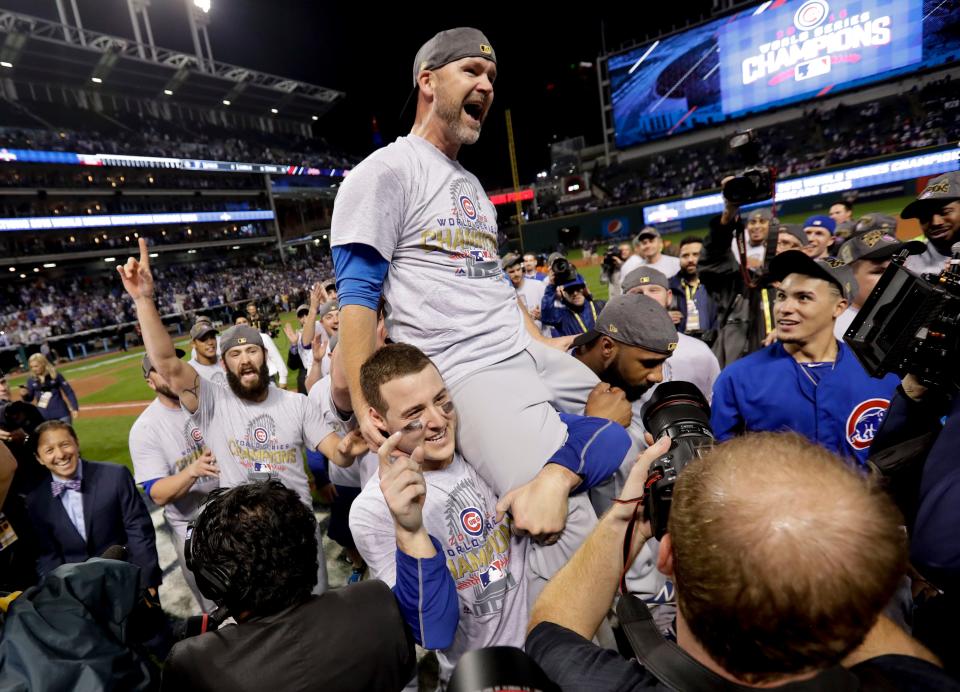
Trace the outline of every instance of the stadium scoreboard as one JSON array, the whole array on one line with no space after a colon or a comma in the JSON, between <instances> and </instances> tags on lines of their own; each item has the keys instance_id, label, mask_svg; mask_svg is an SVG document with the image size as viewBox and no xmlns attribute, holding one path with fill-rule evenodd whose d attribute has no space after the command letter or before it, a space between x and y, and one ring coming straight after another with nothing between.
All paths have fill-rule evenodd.
<instances>
[{"instance_id":1,"label":"stadium scoreboard","mask_svg":"<svg viewBox=\"0 0 960 692\"><path fill-rule=\"evenodd\" d=\"M720 19L714 20L607 58L616 142L620 148L740 117L960 61L960 17L955 0L772 0Z\"/></svg>"}]
</instances>

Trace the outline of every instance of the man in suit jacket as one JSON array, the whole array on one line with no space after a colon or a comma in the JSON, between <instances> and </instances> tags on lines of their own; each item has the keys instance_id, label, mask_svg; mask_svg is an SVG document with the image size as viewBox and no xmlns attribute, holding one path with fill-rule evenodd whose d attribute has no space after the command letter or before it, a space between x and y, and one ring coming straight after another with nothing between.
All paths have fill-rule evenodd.
<instances>
[{"instance_id":1,"label":"man in suit jacket","mask_svg":"<svg viewBox=\"0 0 960 692\"><path fill-rule=\"evenodd\" d=\"M119 465L81 460L77 435L71 425L58 421L48 421L37 428L37 459L50 471L50 481L39 485L27 497L27 508L39 545L38 565L41 578L61 564L81 562L100 555L109 547L115 545L127 546L130 562L141 567L141 587L156 589L162 580L156 548L154 527L129 470Z\"/></svg>"}]
</instances>

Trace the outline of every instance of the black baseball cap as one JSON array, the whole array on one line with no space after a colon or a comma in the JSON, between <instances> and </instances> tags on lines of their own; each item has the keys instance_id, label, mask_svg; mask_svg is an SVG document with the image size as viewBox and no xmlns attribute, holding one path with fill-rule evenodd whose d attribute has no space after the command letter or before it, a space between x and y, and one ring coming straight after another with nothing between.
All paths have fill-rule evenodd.
<instances>
[{"instance_id":1,"label":"black baseball cap","mask_svg":"<svg viewBox=\"0 0 960 692\"><path fill-rule=\"evenodd\" d=\"M664 307L649 297L642 294L626 294L610 299L597 317L593 328L578 336L572 343L574 348L591 342L603 334L618 342L668 356L676 349L678 341L678 332Z\"/></svg>"},{"instance_id":2,"label":"black baseball cap","mask_svg":"<svg viewBox=\"0 0 960 692\"><path fill-rule=\"evenodd\" d=\"M858 287L851 267L840 259L829 257L814 260L800 250L790 250L775 256L770 262L770 270L768 275L769 281L781 281L791 274L795 273L832 282L839 288L844 298L850 302L857 293Z\"/></svg>"}]
</instances>

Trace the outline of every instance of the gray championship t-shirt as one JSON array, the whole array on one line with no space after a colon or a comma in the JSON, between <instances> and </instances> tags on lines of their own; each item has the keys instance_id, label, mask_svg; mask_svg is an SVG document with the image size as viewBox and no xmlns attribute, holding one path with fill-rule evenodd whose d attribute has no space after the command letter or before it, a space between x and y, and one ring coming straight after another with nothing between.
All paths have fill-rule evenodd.
<instances>
[{"instance_id":1,"label":"gray championship t-shirt","mask_svg":"<svg viewBox=\"0 0 960 692\"><path fill-rule=\"evenodd\" d=\"M221 385L226 384L226 374L219 360L216 365L207 365L199 363L196 359L192 359L187 363L194 368L198 374L206 380Z\"/></svg>"},{"instance_id":2,"label":"gray championship t-shirt","mask_svg":"<svg viewBox=\"0 0 960 692\"><path fill-rule=\"evenodd\" d=\"M188 414L180 408L172 409L162 405L156 398L134 422L129 434L129 448L134 468L135 481L140 484L153 480L168 477L180 472L201 454L204 442L201 430ZM218 479L214 477L200 477L183 497L164 506L164 514L168 523L181 539L185 538L187 526L195 517L200 506L209 492L219 486Z\"/></svg>"},{"instance_id":3,"label":"gray championship t-shirt","mask_svg":"<svg viewBox=\"0 0 960 692\"><path fill-rule=\"evenodd\" d=\"M511 285L503 280L498 251L496 212L476 177L424 139L411 134L375 152L350 172L337 194L332 221L331 246L359 243L374 247L390 264L383 290L387 308L387 327L393 341L416 345L432 359L448 384L519 353L530 343Z\"/></svg>"},{"instance_id":4,"label":"gray championship t-shirt","mask_svg":"<svg viewBox=\"0 0 960 692\"><path fill-rule=\"evenodd\" d=\"M493 491L460 456L456 455L450 466L442 470L424 473L427 489L423 510L423 523L428 533L444 547L448 569L455 581L460 605L459 622L452 647L439 652L440 679L447 681L459 657L467 651L490 646L523 646L527 619L527 582L524 574L528 539L513 537L507 520L496 523L496 497ZM396 583L396 544L394 521L382 493L378 474L369 480L351 507L349 523L357 548L369 567L372 576L392 586Z\"/></svg>"},{"instance_id":5,"label":"gray championship t-shirt","mask_svg":"<svg viewBox=\"0 0 960 692\"><path fill-rule=\"evenodd\" d=\"M306 396L269 386L267 399L259 403L244 400L235 395L228 386L205 381L201 384L199 406L192 419L200 429L206 444L214 452L220 471L220 486L229 488L249 482L274 478L297 493L305 504L312 509L312 502L303 461L303 447L315 449L322 439L322 422L319 409L309 403Z\"/></svg>"}]
</instances>

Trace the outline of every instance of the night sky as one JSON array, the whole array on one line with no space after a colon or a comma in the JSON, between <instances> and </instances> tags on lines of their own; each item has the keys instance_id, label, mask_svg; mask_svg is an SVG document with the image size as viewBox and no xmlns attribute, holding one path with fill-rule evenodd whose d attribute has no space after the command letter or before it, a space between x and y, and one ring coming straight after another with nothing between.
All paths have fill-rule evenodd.
<instances>
[{"instance_id":1,"label":"night sky","mask_svg":"<svg viewBox=\"0 0 960 692\"><path fill-rule=\"evenodd\" d=\"M528 182L549 165L549 142L583 134L589 144L601 143L601 120L595 62L601 50L601 25L608 50L699 20L709 12L710 0L687 0L675 3L633 3L618 10L594 1L558 13L559 4L459 3L460 11L427 3L397 4L389 8L366 2L322 2L318 0L212 0L210 35L215 59L345 91L347 98L317 124L318 132L351 154L362 156L372 151L371 119L376 118L385 143L410 130L414 108L399 116L412 84L412 61L419 46L439 30L467 24L482 29L498 53L498 74L494 103L479 143L462 151L460 159L490 189L512 185L503 111L512 109L521 183ZM157 45L193 53L184 0L153 0L149 12ZM85 28L132 38L132 30L125 0L77 0ZM0 0L5 9L57 19L55 0Z\"/></svg>"}]
</instances>

